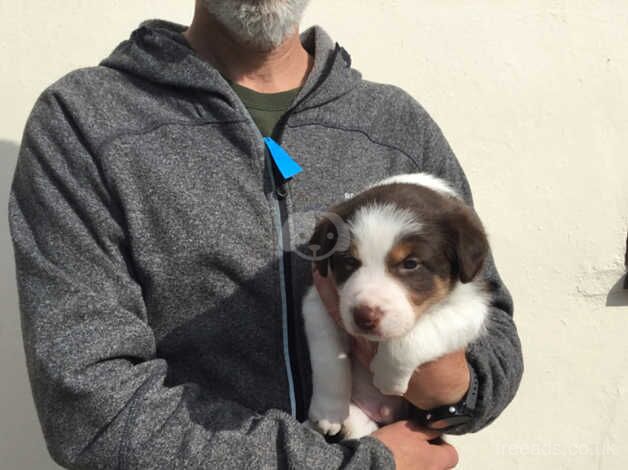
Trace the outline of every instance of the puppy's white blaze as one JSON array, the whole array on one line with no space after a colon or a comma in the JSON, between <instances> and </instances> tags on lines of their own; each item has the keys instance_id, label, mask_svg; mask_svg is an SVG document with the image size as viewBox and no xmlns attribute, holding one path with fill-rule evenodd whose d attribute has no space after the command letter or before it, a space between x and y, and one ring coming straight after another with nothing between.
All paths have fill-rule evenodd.
<instances>
[{"instance_id":1,"label":"puppy's white blaze","mask_svg":"<svg viewBox=\"0 0 628 470\"><path fill-rule=\"evenodd\" d=\"M375 265L381 265L384 269L384 261L388 253L399 239L409 233L418 233L421 229L421 225L411 211L390 204L371 204L360 208L349 223L362 266Z\"/></svg>"},{"instance_id":2,"label":"puppy's white blaze","mask_svg":"<svg viewBox=\"0 0 628 470\"><path fill-rule=\"evenodd\" d=\"M414 323L413 309L407 299L405 288L388 273L386 267L386 258L389 252L402 237L409 233L418 233L421 229L421 225L410 211L397 207L392 204L372 204L359 209L349 223L361 266L347 281L341 288L340 310L344 325L353 334L361 333L353 321L352 311L355 306L364 305L381 309L383 313L377 332L378 336L366 335L371 339L381 339L399 336L408 331Z\"/></svg>"},{"instance_id":3,"label":"puppy's white blaze","mask_svg":"<svg viewBox=\"0 0 628 470\"><path fill-rule=\"evenodd\" d=\"M414 173L412 174L405 174L397 175L387 178L372 185L371 187L396 183L400 183L413 184L423 186L438 192L447 194L458 198L460 197L457 192L453 189L449 183L444 180L427 173Z\"/></svg>"}]
</instances>

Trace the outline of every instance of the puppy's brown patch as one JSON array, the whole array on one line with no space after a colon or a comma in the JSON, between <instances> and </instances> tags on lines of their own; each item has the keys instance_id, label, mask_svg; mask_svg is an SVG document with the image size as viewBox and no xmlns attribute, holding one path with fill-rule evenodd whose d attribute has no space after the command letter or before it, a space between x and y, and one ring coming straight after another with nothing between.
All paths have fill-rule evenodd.
<instances>
[{"instance_id":1,"label":"puppy's brown patch","mask_svg":"<svg viewBox=\"0 0 628 470\"><path fill-rule=\"evenodd\" d=\"M449 265L435 243L437 240L433 237L426 239L418 235L400 240L389 252L386 260L387 269L404 287L409 301L413 307L414 312L417 318L431 306L437 303L447 296L453 287L450 272L445 267ZM419 264L416 269L408 270L403 265L408 259Z\"/></svg>"},{"instance_id":2,"label":"puppy's brown patch","mask_svg":"<svg viewBox=\"0 0 628 470\"><path fill-rule=\"evenodd\" d=\"M406 242L402 242L397 244L389 251L387 259L387 263L389 267L397 265L413 254L413 244Z\"/></svg>"},{"instance_id":3,"label":"puppy's brown patch","mask_svg":"<svg viewBox=\"0 0 628 470\"><path fill-rule=\"evenodd\" d=\"M338 285L341 285L361 266L357 247L354 240L351 240L348 251L340 251L333 254L330 261L335 280Z\"/></svg>"},{"instance_id":4,"label":"puppy's brown patch","mask_svg":"<svg viewBox=\"0 0 628 470\"><path fill-rule=\"evenodd\" d=\"M421 293L417 293L411 290L409 290L407 295L409 300L413 307L416 319L432 306L444 299L451 291L451 281L448 279L443 279L437 276L434 276L434 287L428 295Z\"/></svg>"}]
</instances>

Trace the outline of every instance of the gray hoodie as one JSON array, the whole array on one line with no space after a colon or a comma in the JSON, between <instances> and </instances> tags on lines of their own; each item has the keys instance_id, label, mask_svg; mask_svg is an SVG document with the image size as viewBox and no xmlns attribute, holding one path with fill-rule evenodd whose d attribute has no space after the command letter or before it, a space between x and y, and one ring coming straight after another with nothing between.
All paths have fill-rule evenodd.
<instances>
[{"instance_id":1,"label":"gray hoodie","mask_svg":"<svg viewBox=\"0 0 628 470\"><path fill-rule=\"evenodd\" d=\"M303 33L302 42L315 58L314 67L290 110L280 121L274 136L302 167L304 172L285 182L274 171L260 133L240 100L218 72L194 53L180 33L186 27L158 19L144 22L98 66L74 70L44 90L34 106L26 126L10 192L9 219L15 255L24 343L33 395L49 452L58 463L69 468L217 468L224 469L263 468L394 468L391 452L373 437L333 444L301 424L306 417L311 390L309 360L300 313L301 298L310 279L310 261L298 255L300 217L324 208L392 174L426 171L448 180L471 203L471 196L465 176L437 125L415 100L396 87L365 81L351 65L349 55L318 26ZM512 316L512 302L490 259L485 275L494 295L488 335L468 348L467 359L480 384L475 420L452 432L473 432L493 421L513 398L523 370L520 345Z\"/></svg>"}]
</instances>

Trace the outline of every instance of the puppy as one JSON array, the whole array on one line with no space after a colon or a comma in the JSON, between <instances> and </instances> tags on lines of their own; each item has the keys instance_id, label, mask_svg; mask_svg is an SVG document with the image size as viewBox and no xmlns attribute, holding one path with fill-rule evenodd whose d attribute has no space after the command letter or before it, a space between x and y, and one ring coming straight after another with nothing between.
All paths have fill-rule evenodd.
<instances>
[{"instance_id":1,"label":"puppy","mask_svg":"<svg viewBox=\"0 0 628 470\"><path fill-rule=\"evenodd\" d=\"M416 368L422 364L464 347L484 333L489 299L479 275L488 252L488 243L483 226L473 210L466 205L447 182L425 173L396 176L379 182L349 200L334 206L317 225L309 244L317 271L324 277L331 276L338 289L341 326L336 323L325 309L316 289L311 286L305 295L303 307L304 323L311 357L313 393L309 410L309 423L325 435L341 434L346 439L356 439L371 433L380 425L402 419L407 411L407 403L402 397ZM369 371L350 358L350 335L361 336L379 344Z\"/></svg>"}]
</instances>

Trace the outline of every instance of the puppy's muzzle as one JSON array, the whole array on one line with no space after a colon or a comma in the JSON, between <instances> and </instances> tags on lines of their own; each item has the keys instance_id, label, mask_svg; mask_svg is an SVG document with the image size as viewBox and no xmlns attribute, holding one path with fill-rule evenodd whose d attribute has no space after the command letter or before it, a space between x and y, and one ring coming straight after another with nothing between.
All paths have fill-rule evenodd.
<instances>
[{"instance_id":1,"label":"puppy's muzzle","mask_svg":"<svg viewBox=\"0 0 628 470\"><path fill-rule=\"evenodd\" d=\"M365 332L373 332L378 326L383 315L383 312L377 307L372 307L365 305L359 305L354 307L352 311L354 322L356 326Z\"/></svg>"}]
</instances>

